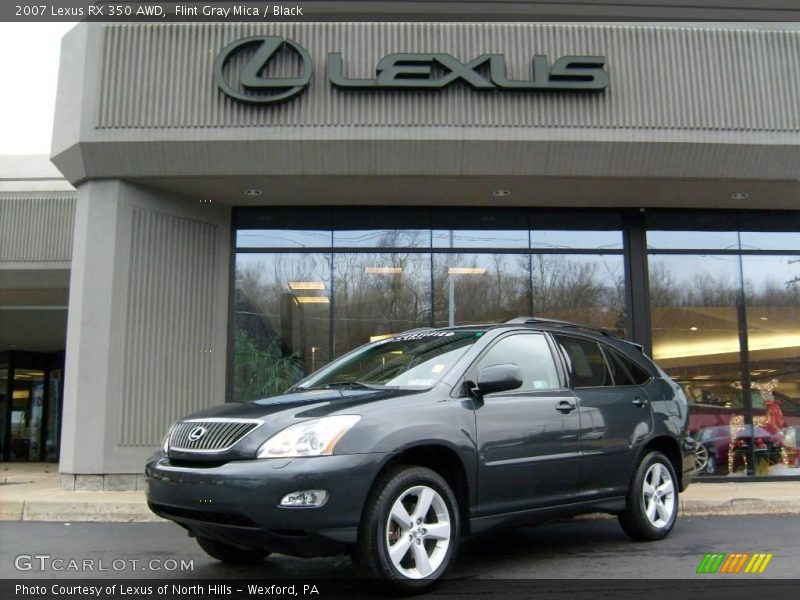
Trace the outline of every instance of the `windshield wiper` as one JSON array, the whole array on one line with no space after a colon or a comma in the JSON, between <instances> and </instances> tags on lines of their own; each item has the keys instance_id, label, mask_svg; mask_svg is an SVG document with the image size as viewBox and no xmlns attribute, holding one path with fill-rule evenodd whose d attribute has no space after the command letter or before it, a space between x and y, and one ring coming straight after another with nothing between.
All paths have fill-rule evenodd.
<instances>
[{"instance_id":1,"label":"windshield wiper","mask_svg":"<svg viewBox=\"0 0 800 600\"><path fill-rule=\"evenodd\" d=\"M346 381L342 382L331 382L318 387L325 389L338 389L342 388L347 389L386 389L386 386L358 381Z\"/></svg>"},{"instance_id":2,"label":"windshield wiper","mask_svg":"<svg viewBox=\"0 0 800 600\"><path fill-rule=\"evenodd\" d=\"M332 382L321 385L306 387L299 387L295 386L285 391L288 393L324 389L363 389L380 390L389 389L389 386L374 384L358 381L339 381L337 382Z\"/></svg>"}]
</instances>

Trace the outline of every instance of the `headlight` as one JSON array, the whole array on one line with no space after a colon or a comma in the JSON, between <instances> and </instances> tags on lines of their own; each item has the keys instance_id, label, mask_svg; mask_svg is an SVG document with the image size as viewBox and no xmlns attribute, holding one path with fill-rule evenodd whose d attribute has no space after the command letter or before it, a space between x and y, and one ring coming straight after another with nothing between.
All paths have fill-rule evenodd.
<instances>
[{"instance_id":1,"label":"headlight","mask_svg":"<svg viewBox=\"0 0 800 600\"><path fill-rule=\"evenodd\" d=\"M167 432L162 441L162 448L164 453L167 454L169 449L169 443L171 435L176 424L172 424L169 428Z\"/></svg>"},{"instance_id":2,"label":"headlight","mask_svg":"<svg viewBox=\"0 0 800 600\"><path fill-rule=\"evenodd\" d=\"M262 444L257 453L257 458L287 458L328 455L332 454L336 444L344 435L353 426L362 418L358 415L343 415L320 418L307 421L287 427Z\"/></svg>"}]
</instances>

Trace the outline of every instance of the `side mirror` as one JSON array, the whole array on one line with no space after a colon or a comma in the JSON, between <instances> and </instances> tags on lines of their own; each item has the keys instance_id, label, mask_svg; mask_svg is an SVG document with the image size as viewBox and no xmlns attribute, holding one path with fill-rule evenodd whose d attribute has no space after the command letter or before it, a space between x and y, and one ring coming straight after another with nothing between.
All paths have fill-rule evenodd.
<instances>
[{"instance_id":1,"label":"side mirror","mask_svg":"<svg viewBox=\"0 0 800 600\"><path fill-rule=\"evenodd\" d=\"M522 386L523 381L522 372L519 366L509 363L507 364L493 365L482 368L479 372L477 382L475 389L480 395L484 395L494 393L516 389Z\"/></svg>"}]
</instances>

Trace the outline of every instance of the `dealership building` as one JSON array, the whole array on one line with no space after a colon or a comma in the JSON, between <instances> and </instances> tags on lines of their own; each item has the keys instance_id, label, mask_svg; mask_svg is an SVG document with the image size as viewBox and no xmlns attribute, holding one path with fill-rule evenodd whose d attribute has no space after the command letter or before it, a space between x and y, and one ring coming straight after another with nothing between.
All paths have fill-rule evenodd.
<instances>
[{"instance_id":1,"label":"dealership building","mask_svg":"<svg viewBox=\"0 0 800 600\"><path fill-rule=\"evenodd\" d=\"M524 314L594 324L642 345L688 393L704 476L797 476L800 388L800 24L503 22L477 22L319 22L79 24L63 40L51 159L56 168L33 160L4 160L0 193L0 416L3 460L58 460L65 489L130 489L172 421L213 404L267 397L361 343L412 328L496 322Z\"/></svg>"}]
</instances>

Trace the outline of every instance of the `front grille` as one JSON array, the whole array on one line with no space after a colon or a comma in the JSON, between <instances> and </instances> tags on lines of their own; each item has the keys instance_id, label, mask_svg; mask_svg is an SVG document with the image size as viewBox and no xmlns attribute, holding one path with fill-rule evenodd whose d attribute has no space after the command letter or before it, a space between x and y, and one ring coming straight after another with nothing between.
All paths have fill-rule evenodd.
<instances>
[{"instance_id":1,"label":"front grille","mask_svg":"<svg viewBox=\"0 0 800 600\"><path fill-rule=\"evenodd\" d=\"M230 448L262 424L261 420L247 419L198 419L184 421L177 423L170 436L169 443L170 450L174 450L190 452L221 452Z\"/></svg>"}]
</instances>

